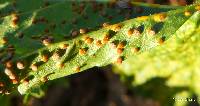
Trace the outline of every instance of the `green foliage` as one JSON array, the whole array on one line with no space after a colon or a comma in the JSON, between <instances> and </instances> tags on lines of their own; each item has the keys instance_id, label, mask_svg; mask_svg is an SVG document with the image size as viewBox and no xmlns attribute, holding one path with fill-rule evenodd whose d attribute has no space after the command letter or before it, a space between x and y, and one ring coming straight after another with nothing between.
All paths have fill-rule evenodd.
<instances>
[{"instance_id":1,"label":"green foliage","mask_svg":"<svg viewBox=\"0 0 200 106\"><path fill-rule=\"evenodd\" d=\"M108 3L104 3L92 2L93 3L78 2L76 3L67 1L59 2L37 2L29 1L31 6L25 5L23 0L16 1L2 1L1 8L1 14L2 18L0 20L1 24L0 25L1 39L0 43L1 51L0 55L1 61L0 67L2 71L1 72L1 83L4 85L1 89L2 92L7 94L13 89L9 89L15 87L19 84L14 85L11 83L17 83L28 82L32 77L29 78L28 75L30 70L30 66L36 57L44 51L51 52L55 52L56 48L49 50L49 48L44 46L50 43L55 43L55 47L57 42L61 42L72 39L77 31L77 29L84 28L95 28L89 30L96 30L98 26L104 22L116 23L126 18L137 17L135 16L146 15L161 11L166 11L170 9L170 8L159 9L155 8L140 7L136 6L132 9L117 8L113 6L112 2ZM22 70L17 69L16 65L17 63L22 66ZM6 73L9 74L8 76L4 74L5 66L8 69ZM48 70L46 74L49 74ZM96 12L100 9L101 11ZM23 64L25 66L23 69ZM12 77L12 80L9 79ZM45 5L50 4L52 5Z\"/></svg>"},{"instance_id":2,"label":"green foliage","mask_svg":"<svg viewBox=\"0 0 200 106\"><path fill-rule=\"evenodd\" d=\"M108 4L92 2L91 4L83 2L74 3L67 1L50 3L50 5L45 5L46 2L39 1L37 2L29 1L34 3L30 6L23 4L24 0L14 1L16 5L14 10L9 10L13 5L13 2L2 1L0 8L2 12L2 17L0 20L0 58L1 62L0 67L2 73L0 73L1 77L0 82L4 84L1 87L3 93L7 93L17 87L21 94L31 93L36 95L41 91L39 88L48 81L83 71L93 67L101 67L113 63L115 64L117 72L122 75L135 77L133 84L134 86L143 84L149 79L158 77L169 78L165 82L168 84L160 87L171 86L191 86L190 90L195 93L199 94L198 87L198 69L199 61L198 57L199 49L198 43L199 39L199 21L200 14L197 10L198 5L193 5L185 7L176 7L181 9L174 10L153 15L148 14L174 9L175 7L166 7L162 8L156 5L142 5L142 9L138 7L133 8L137 13L137 14L130 9L123 9L114 7L113 1ZM111 23L118 23L112 25L104 24L102 28L98 26L107 21ZM140 17L120 22L125 19L141 16L143 17ZM85 27L80 32L77 30ZM132 5L140 5L136 3L132 3ZM3 74L5 70L7 75ZM184 82L182 85L179 81ZM175 92L173 90L169 92Z\"/></svg>"},{"instance_id":3,"label":"green foliage","mask_svg":"<svg viewBox=\"0 0 200 106\"><path fill-rule=\"evenodd\" d=\"M161 83L166 87L162 89L174 89L178 87L185 91L185 92L190 93L190 96L192 99L193 94L199 95L199 88L200 90L199 83L200 79L199 78L199 67L200 63L199 50L199 45L200 37L199 39L200 29L200 15L198 11L197 13L193 14L173 35L170 39L166 41L163 45L150 50L139 55L137 55L127 59L122 65L117 65L115 71L120 74L125 76L134 77L134 80L131 81L132 85L136 87L139 86L143 85L143 86L150 80L157 78L163 78L166 80ZM168 98L172 99L175 95L177 93L171 93L174 95L167 96L166 95L164 99L167 104L169 100ZM157 90L161 89L160 87L156 87L154 92L152 93L158 92ZM161 94L171 94L169 93L171 92L165 92ZM183 96L183 98L188 98L189 96ZM152 83L152 86L158 86L156 85ZM183 89L183 88L187 88L188 89ZM158 98L156 99L160 99L162 98ZM179 92L181 91L180 89Z\"/></svg>"}]
</instances>

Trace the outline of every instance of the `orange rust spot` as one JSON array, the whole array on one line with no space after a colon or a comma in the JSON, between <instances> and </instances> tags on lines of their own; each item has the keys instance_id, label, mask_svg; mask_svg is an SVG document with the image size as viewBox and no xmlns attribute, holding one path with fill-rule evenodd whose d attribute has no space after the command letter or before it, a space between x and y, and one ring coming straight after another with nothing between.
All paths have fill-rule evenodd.
<instances>
[{"instance_id":1,"label":"orange rust spot","mask_svg":"<svg viewBox=\"0 0 200 106\"><path fill-rule=\"evenodd\" d=\"M64 67L64 63L60 62L57 62L57 65L56 63L57 67L62 68Z\"/></svg>"},{"instance_id":2,"label":"orange rust spot","mask_svg":"<svg viewBox=\"0 0 200 106\"><path fill-rule=\"evenodd\" d=\"M3 87L4 85L4 83L2 82L0 82L0 87Z\"/></svg>"},{"instance_id":3,"label":"orange rust spot","mask_svg":"<svg viewBox=\"0 0 200 106\"><path fill-rule=\"evenodd\" d=\"M124 48L125 46L124 42L120 42L117 46L117 48Z\"/></svg>"},{"instance_id":4,"label":"orange rust spot","mask_svg":"<svg viewBox=\"0 0 200 106\"><path fill-rule=\"evenodd\" d=\"M48 79L46 75L44 78L43 76L40 80L44 83L48 81Z\"/></svg>"},{"instance_id":5,"label":"orange rust spot","mask_svg":"<svg viewBox=\"0 0 200 106\"><path fill-rule=\"evenodd\" d=\"M7 68L11 68L13 65L12 61L7 61L5 65L6 65Z\"/></svg>"},{"instance_id":6,"label":"orange rust spot","mask_svg":"<svg viewBox=\"0 0 200 106\"><path fill-rule=\"evenodd\" d=\"M131 37L133 35L139 36L141 34L139 30L138 29L134 29L132 28L130 29L129 29L127 33L128 37Z\"/></svg>"},{"instance_id":7,"label":"orange rust spot","mask_svg":"<svg viewBox=\"0 0 200 106\"><path fill-rule=\"evenodd\" d=\"M83 38L84 41L86 41L89 37L90 36L84 35Z\"/></svg>"},{"instance_id":8,"label":"orange rust spot","mask_svg":"<svg viewBox=\"0 0 200 106\"><path fill-rule=\"evenodd\" d=\"M16 77L13 73L7 76L12 80L17 78Z\"/></svg>"},{"instance_id":9,"label":"orange rust spot","mask_svg":"<svg viewBox=\"0 0 200 106\"><path fill-rule=\"evenodd\" d=\"M121 64L123 60L123 58L122 57L118 57L116 62L117 64Z\"/></svg>"},{"instance_id":10,"label":"orange rust spot","mask_svg":"<svg viewBox=\"0 0 200 106\"><path fill-rule=\"evenodd\" d=\"M167 16L167 14L165 13L161 13L153 15L153 17L154 21L158 22L162 22L165 21L165 20Z\"/></svg>"},{"instance_id":11,"label":"orange rust spot","mask_svg":"<svg viewBox=\"0 0 200 106\"><path fill-rule=\"evenodd\" d=\"M46 46L50 45L51 43L51 39L47 38L43 40L42 43Z\"/></svg>"},{"instance_id":12,"label":"orange rust spot","mask_svg":"<svg viewBox=\"0 0 200 106\"><path fill-rule=\"evenodd\" d=\"M84 48L80 48L82 49L79 49L79 54L82 55L86 54L86 50Z\"/></svg>"},{"instance_id":13,"label":"orange rust spot","mask_svg":"<svg viewBox=\"0 0 200 106\"><path fill-rule=\"evenodd\" d=\"M69 46L69 44L61 44L59 45L60 49L67 49Z\"/></svg>"},{"instance_id":14,"label":"orange rust spot","mask_svg":"<svg viewBox=\"0 0 200 106\"><path fill-rule=\"evenodd\" d=\"M165 40L165 37L162 37L158 39L158 43L161 44L163 44Z\"/></svg>"},{"instance_id":15,"label":"orange rust spot","mask_svg":"<svg viewBox=\"0 0 200 106\"><path fill-rule=\"evenodd\" d=\"M86 43L89 44L90 44L95 40L92 38L88 38L87 40L86 38Z\"/></svg>"},{"instance_id":16,"label":"orange rust spot","mask_svg":"<svg viewBox=\"0 0 200 106\"><path fill-rule=\"evenodd\" d=\"M15 13L13 13L12 16L12 21L11 26L13 27L17 27L17 23L19 22L19 16Z\"/></svg>"},{"instance_id":17,"label":"orange rust spot","mask_svg":"<svg viewBox=\"0 0 200 106\"><path fill-rule=\"evenodd\" d=\"M78 72L80 72L80 67L76 67L75 71Z\"/></svg>"},{"instance_id":18,"label":"orange rust spot","mask_svg":"<svg viewBox=\"0 0 200 106\"><path fill-rule=\"evenodd\" d=\"M37 71L38 69L38 67L35 63L30 66L30 67L33 71Z\"/></svg>"},{"instance_id":19,"label":"orange rust spot","mask_svg":"<svg viewBox=\"0 0 200 106\"><path fill-rule=\"evenodd\" d=\"M25 68L24 63L19 61L18 63L17 61L17 68L20 69L24 69Z\"/></svg>"},{"instance_id":20,"label":"orange rust spot","mask_svg":"<svg viewBox=\"0 0 200 106\"><path fill-rule=\"evenodd\" d=\"M47 62L49 58L47 54L46 56L45 54L41 56L41 61L46 62Z\"/></svg>"},{"instance_id":21,"label":"orange rust spot","mask_svg":"<svg viewBox=\"0 0 200 106\"><path fill-rule=\"evenodd\" d=\"M118 23L120 24L115 24L111 26L111 30L116 31L114 32L118 32L122 27L122 24Z\"/></svg>"},{"instance_id":22,"label":"orange rust spot","mask_svg":"<svg viewBox=\"0 0 200 106\"><path fill-rule=\"evenodd\" d=\"M96 46L101 47L102 45L102 44L101 40L97 40L96 42Z\"/></svg>"},{"instance_id":23,"label":"orange rust spot","mask_svg":"<svg viewBox=\"0 0 200 106\"><path fill-rule=\"evenodd\" d=\"M127 32L128 37L131 37L133 33L133 29L129 29Z\"/></svg>"},{"instance_id":24,"label":"orange rust spot","mask_svg":"<svg viewBox=\"0 0 200 106\"><path fill-rule=\"evenodd\" d=\"M28 85L29 84L29 80L27 78L23 80L22 79L22 83L25 85Z\"/></svg>"},{"instance_id":25,"label":"orange rust spot","mask_svg":"<svg viewBox=\"0 0 200 106\"><path fill-rule=\"evenodd\" d=\"M106 34L103 39L103 44L107 43L110 39L110 35L108 34Z\"/></svg>"},{"instance_id":26,"label":"orange rust spot","mask_svg":"<svg viewBox=\"0 0 200 106\"><path fill-rule=\"evenodd\" d=\"M122 53L124 49L122 48L117 48L117 51L118 55L122 54Z\"/></svg>"},{"instance_id":27,"label":"orange rust spot","mask_svg":"<svg viewBox=\"0 0 200 106\"><path fill-rule=\"evenodd\" d=\"M12 79L12 83L14 84L18 84L18 80L16 79Z\"/></svg>"},{"instance_id":28,"label":"orange rust spot","mask_svg":"<svg viewBox=\"0 0 200 106\"><path fill-rule=\"evenodd\" d=\"M133 47L131 50L133 53L138 52L140 51L140 47Z\"/></svg>"},{"instance_id":29,"label":"orange rust spot","mask_svg":"<svg viewBox=\"0 0 200 106\"><path fill-rule=\"evenodd\" d=\"M154 30L150 29L148 29L147 32L148 35L152 36L156 34L156 32Z\"/></svg>"}]
</instances>

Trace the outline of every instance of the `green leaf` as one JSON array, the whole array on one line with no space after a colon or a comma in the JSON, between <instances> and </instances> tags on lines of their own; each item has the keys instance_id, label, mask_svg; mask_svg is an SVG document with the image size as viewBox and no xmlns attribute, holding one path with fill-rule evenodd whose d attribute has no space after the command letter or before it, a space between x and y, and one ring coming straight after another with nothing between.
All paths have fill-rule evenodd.
<instances>
[{"instance_id":1,"label":"green leaf","mask_svg":"<svg viewBox=\"0 0 200 106\"><path fill-rule=\"evenodd\" d=\"M190 6L184 9L159 14L150 16L149 17L145 16L115 24L98 30L96 28L86 34L82 34L72 39L73 38L64 39L65 35L69 36L71 28L85 28L87 23L90 27L94 27L112 18L111 22L118 22L124 18L124 16L128 10L127 9L121 10L123 14L119 15L120 12L114 12L115 8L111 5L102 9L108 13L108 17L102 16L95 12L94 5L85 4L85 7L83 12L79 13L80 5L73 6L67 2L64 2L59 4L50 6L46 8L39 9L33 12L29 12L20 14L7 16L1 19L0 31L3 39L1 39L1 61L4 62L0 66L4 72L5 69L4 64L12 57L12 62L14 65L9 69L7 65L8 72L10 71L15 73L17 78L14 79L20 79L20 84L18 88L19 92L22 94L39 91L38 88L47 81L73 74L96 66L101 67L113 63L120 63L130 57L130 56L137 55L158 45L161 40L166 40L180 28L190 17L195 11L194 6ZM4 74L1 80L9 82L10 79ZM190 11L191 14L185 16L184 14L185 10ZM16 25L12 21L19 17L19 21ZM132 52L133 48L140 51L138 53ZM39 24L32 21L36 19L39 20ZM14 85L6 85L6 88L10 88ZM75 7L79 7L77 11L73 11ZM88 16L89 20L84 18L85 14ZM65 25L62 24L63 20L66 20ZM75 17L76 22L72 21ZM12 76L7 73L9 77L14 77ZM56 28L52 27L56 24ZM72 35L75 35L74 30ZM113 18L109 16L114 16ZM119 46L115 48L118 44ZM143 13L139 15L145 14Z\"/></svg>"},{"instance_id":2,"label":"green leaf","mask_svg":"<svg viewBox=\"0 0 200 106\"><path fill-rule=\"evenodd\" d=\"M199 78L200 52L200 48L199 44L200 40L199 33L200 35L200 12L196 12L175 32L171 38L168 39L163 45L142 53L143 54L137 55L127 59L122 65L116 65L115 70L118 73L125 75L125 76L134 77L134 80L132 81L132 85L135 86L141 85L152 79L159 77L168 79L163 83L167 86L173 88L180 87L184 87L188 88L187 92L194 93L198 96L200 94L199 90L200 88L199 84L200 78ZM197 5L196 8L198 7Z\"/></svg>"},{"instance_id":3,"label":"green leaf","mask_svg":"<svg viewBox=\"0 0 200 106\"><path fill-rule=\"evenodd\" d=\"M13 13L22 13L34 11L38 9L45 8L47 8L49 6L55 5L55 4L64 2L65 1L67 0L28 0L30 1L24 0L1 0L0 3L0 18L7 16Z\"/></svg>"},{"instance_id":4,"label":"green leaf","mask_svg":"<svg viewBox=\"0 0 200 106\"><path fill-rule=\"evenodd\" d=\"M131 56L137 55L142 52L147 51L157 46L161 40L166 40L180 28L191 16L184 16L184 12L181 8L181 10L171 11L171 12L159 14L148 17L142 17L130 20L101 29L97 31L90 32L77 37L72 40L65 41L60 43L56 43L51 45L36 52L27 56L22 57L21 60L26 61L29 57L37 55L31 64L37 64L38 69L36 72L29 70L29 76L33 76L35 78L30 79L28 85L23 83L19 85L18 90L23 94L34 89L42 84L48 80L51 80L62 77L79 72L83 71L90 68L97 66L99 67L107 65L111 63L120 63L125 60ZM196 11L193 6L185 8L193 14L194 11L195 13L192 17L196 17L200 14ZM127 35L129 29L136 28L140 31L141 35L135 35L139 33L135 29L134 35ZM60 49L60 45L64 45L65 44L69 45L66 50L61 48ZM132 52L133 48L140 49L139 53ZM58 60L56 60L55 53L57 53L56 55L60 55ZM159 17L164 15L168 17L162 19ZM43 56L47 56L49 60L44 60ZM104 44L97 44L99 40ZM159 22L163 20L165 22ZM172 22L174 26L171 26ZM195 20L198 21L198 18ZM40 62L44 61L46 62Z\"/></svg>"}]
</instances>

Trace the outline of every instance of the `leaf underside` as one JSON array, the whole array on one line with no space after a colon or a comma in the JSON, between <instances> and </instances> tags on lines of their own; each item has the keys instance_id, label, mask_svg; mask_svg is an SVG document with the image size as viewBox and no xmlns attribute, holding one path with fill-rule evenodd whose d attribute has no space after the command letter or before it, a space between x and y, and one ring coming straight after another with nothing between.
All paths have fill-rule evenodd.
<instances>
[{"instance_id":1,"label":"leaf underside","mask_svg":"<svg viewBox=\"0 0 200 106\"><path fill-rule=\"evenodd\" d=\"M77 4L71 4L68 2L61 2L63 3L53 4L48 7L31 12L20 13L17 17L19 17L19 21L16 26L12 24L13 15L4 16L0 21L0 29L2 41L0 45L1 51L0 57L3 64L0 65L1 69L4 71L6 62L11 60L14 65L10 69L16 74L17 78L20 82L14 86L16 86L21 94L36 92L41 85L49 80L51 80L69 75L83 71L96 66L99 67L113 63L118 64L124 64L128 58L134 56L139 57L142 52L146 52L168 40L177 30L181 28L184 23L200 13L195 9L196 5L164 13L153 15L140 17L132 19L113 25L109 25L99 29L99 25L104 22L109 21L112 23L118 22L125 18L123 13L130 10L125 9L114 11L116 9L111 5L103 9L102 12L109 11L105 14L100 12L97 14L92 4L84 4L83 11L79 9L81 5ZM87 24L87 27L97 27L84 34L76 34L77 36L72 39L69 35L75 31L69 32L73 29L85 28ZM11 80L4 74L1 74L2 78L2 82ZM23 63L24 68L22 69L17 68L16 65L19 61ZM190 14L185 15L185 11L189 11ZM33 70L33 65L37 68L34 72ZM9 40L5 44L5 37ZM13 49L10 45L14 46L14 56L13 53ZM7 88L12 87L12 84L7 86ZM44 40L47 40L45 46L44 45ZM197 17L194 22L199 20ZM97 9L101 10L101 6ZM59 10L60 14L56 14ZM135 15L131 15L131 17L135 17ZM130 35L130 31L134 31ZM160 51L165 49L163 47ZM79 7L77 11L76 7Z\"/></svg>"}]
</instances>

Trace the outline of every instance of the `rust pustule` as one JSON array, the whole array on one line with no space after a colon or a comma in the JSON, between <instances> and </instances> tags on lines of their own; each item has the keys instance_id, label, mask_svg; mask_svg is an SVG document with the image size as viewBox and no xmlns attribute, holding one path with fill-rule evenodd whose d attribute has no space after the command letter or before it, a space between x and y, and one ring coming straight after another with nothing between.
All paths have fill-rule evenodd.
<instances>
[{"instance_id":1,"label":"rust pustule","mask_svg":"<svg viewBox=\"0 0 200 106\"><path fill-rule=\"evenodd\" d=\"M162 36L164 37L159 38L158 41L159 44L163 44L166 39L166 37Z\"/></svg>"},{"instance_id":2,"label":"rust pustule","mask_svg":"<svg viewBox=\"0 0 200 106\"><path fill-rule=\"evenodd\" d=\"M122 24L115 24L111 26L111 30L116 31L114 32L118 32L122 27Z\"/></svg>"},{"instance_id":3,"label":"rust pustule","mask_svg":"<svg viewBox=\"0 0 200 106\"><path fill-rule=\"evenodd\" d=\"M25 67L24 63L20 61L18 61L17 64L16 64L18 69L24 69Z\"/></svg>"},{"instance_id":4,"label":"rust pustule","mask_svg":"<svg viewBox=\"0 0 200 106\"><path fill-rule=\"evenodd\" d=\"M116 61L117 64L122 64L123 58L122 57L118 57Z\"/></svg>"},{"instance_id":5,"label":"rust pustule","mask_svg":"<svg viewBox=\"0 0 200 106\"><path fill-rule=\"evenodd\" d=\"M75 70L76 72L80 72L80 67L76 67Z\"/></svg>"},{"instance_id":6,"label":"rust pustule","mask_svg":"<svg viewBox=\"0 0 200 106\"><path fill-rule=\"evenodd\" d=\"M6 62L5 65L8 69L9 68L13 67L13 65L12 60L11 62L10 60Z\"/></svg>"},{"instance_id":7,"label":"rust pustule","mask_svg":"<svg viewBox=\"0 0 200 106\"><path fill-rule=\"evenodd\" d=\"M50 45L53 41L53 38L49 37L45 38L42 40L42 43L46 46Z\"/></svg>"},{"instance_id":8,"label":"rust pustule","mask_svg":"<svg viewBox=\"0 0 200 106\"><path fill-rule=\"evenodd\" d=\"M7 74L8 76L13 74L12 69L10 68L5 68L4 73L5 71L6 76Z\"/></svg>"},{"instance_id":9,"label":"rust pustule","mask_svg":"<svg viewBox=\"0 0 200 106\"><path fill-rule=\"evenodd\" d=\"M13 27L17 27L17 25L19 21L19 16L15 13L13 13L11 17L12 17L12 21L11 26Z\"/></svg>"},{"instance_id":10,"label":"rust pustule","mask_svg":"<svg viewBox=\"0 0 200 106\"><path fill-rule=\"evenodd\" d=\"M132 28L127 31L127 36L130 37L133 35L138 36L141 34L139 30L135 28Z\"/></svg>"},{"instance_id":11,"label":"rust pustule","mask_svg":"<svg viewBox=\"0 0 200 106\"><path fill-rule=\"evenodd\" d=\"M12 83L14 84L18 84L18 80L16 79L12 79Z\"/></svg>"},{"instance_id":12,"label":"rust pustule","mask_svg":"<svg viewBox=\"0 0 200 106\"><path fill-rule=\"evenodd\" d=\"M37 71L38 69L38 65L37 67L36 63L32 64L31 64L30 68L34 71Z\"/></svg>"},{"instance_id":13,"label":"rust pustule","mask_svg":"<svg viewBox=\"0 0 200 106\"><path fill-rule=\"evenodd\" d=\"M48 80L47 76L45 76L41 78L40 81L44 83L48 81Z\"/></svg>"},{"instance_id":14,"label":"rust pustule","mask_svg":"<svg viewBox=\"0 0 200 106\"><path fill-rule=\"evenodd\" d=\"M110 39L110 35L108 34L106 34L103 39L103 44L107 43Z\"/></svg>"},{"instance_id":15,"label":"rust pustule","mask_svg":"<svg viewBox=\"0 0 200 106\"><path fill-rule=\"evenodd\" d=\"M58 68L63 68L64 67L64 63L62 62L57 62L56 64Z\"/></svg>"},{"instance_id":16,"label":"rust pustule","mask_svg":"<svg viewBox=\"0 0 200 106\"><path fill-rule=\"evenodd\" d=\"M102 45L102 44L101 40L97 40L96 42L96 46L101 47Z\"/></svg>"},{"instance_id":17,"label":"rust pustule","mask_svg":"<svg viewBox=\"0 0 200 106\"><path fill-rule=\"evenodd\" d=\"M139 52L141 48L139 47L134 47L130 50L134 53Z\"/></svg>"},{"instance_id":18,"label":"rust pustule","mask_svg":"<svg viewBox=\"0 0 200 106\"><path fill-rule=\"evenodd\" d=\"M48 61L49 57L48 55L44 54L41 56L41 61L46 62Z\"/></svg>"},{"instance_id":19,"label":"rust pustule","mask_svg":"<svg viewBox=\"0 0 200 106\"><path fill-rule=\"evenodd\" d=\"M128 37L131 37L133 33L133 29L129 29L127 32Z\"/></svg>"},{"instance_id":20,"label":"rust pustule","mask_svg":"<svg viewBox=\"0 0 200 106\"><path fill-rule=\"evenodd\" d=\"M88 29L84 28L82 28L79 30L80 34L84 34L87 33Z\"/></svg>"},{"instance_id":21,"label":"rust pustule","mask_svg":"<svg viewBox=\"0 0 200 106\"><path fill-rule=\"evenodd\" d=\"M88 38L84 41L88 44L91 44L94 40L94 39L89 37L90 38Z\"/></svg>"},{"instance_id":22,"label":"rust pustule","mask_svg":"<svg viewBox=\"0 0 200 106\"><path fill-rule=\"evenodd\" d=\"M29 79L26 78L21 81L24 85L28 85L29 83Z\"/></svg>"},{"instance_id":23,"label":"rust pustule","mask_svg":"<svg viewBox=\"0 0 200 106\"><path fill-rule=\"evenodd\" d=\"M4 87L5 86L3 82L0 82L0 87Z\"/></svg>"},{"instance_id":24,"label":"rust pustule","mask_svg":"<svg viewBox=\"0 0 200 106\"><path fill-rule=\"evenodd\" d=\"M120 42L117 46L117 48L124 48L125 47L125 43L124 42Z\"/></svg>"},{"instance_id":25,"label":"rust pustule","mask_svg":"<svg viewBox=\"0 0 200 106\"><path fill-rule=\"evenodd\" d=\"M147 34L151 36L155 35L157 33L152 29L151 28L147 30Z\"/></svg>"},{"instance_id":26,"label":"rust pustule","mask_svg":"<svg viewBox=\"0 0 200 106\"><path fill-rule=\"evenodd\" d=\"M61 44L59 45L60 49L67 49L69 46L69 44Z\"/></svg>"},{"instance_id":27,"label":"rust pustule","mask_svg":"<svg viewBox=\"0 0 200 106\"><path fill-rule=\"evenodd\" d=\"M79 49L79 54L82 55L86 54L87 50L86 52L86 49L82 48Z\"/></svg>"},{"instance_id":28,"label":"rust pustule","mask_svg":"<svg viewBox=\"0 0 200 106\"><path fill-rule=\"evenodd\" d=\"M122 48L117 48L117 53L118 55L122 54L122 53L124 49Z\"/></svg>"}]
</instances>

